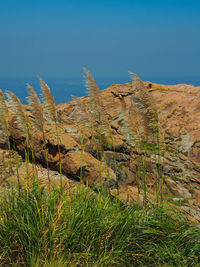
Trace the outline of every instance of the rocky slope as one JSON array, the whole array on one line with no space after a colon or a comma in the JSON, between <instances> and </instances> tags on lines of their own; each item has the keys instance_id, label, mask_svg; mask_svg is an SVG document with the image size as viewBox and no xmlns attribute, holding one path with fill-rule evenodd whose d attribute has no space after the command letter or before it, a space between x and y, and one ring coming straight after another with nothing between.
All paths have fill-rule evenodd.
<instances>
[{"instance_id":1,"label":"rocky slope","mask_svg":"<svg viewBox=\"0 0 200 267\"><path fill-rule=\"evenodd\" d=\"M159 167L163 169L165 178L164 187L165 198L174 204L179 205L188 213L190 217L200 221L200 100L200 87L182 84L169 86L145 82L146 88L154 98L158 113L160 124L164 136L165 148L159 160L163 162L158 164L157 157L150 147L138 151L131 138L134 133L135 128L130 126L130 121L136 122L132 110L133 102L136 106L141 104L136 92L136 84L133 82L125 84L112 86L100 92L101 106L100 112L94 104L91 108L91 98L87 96L56 106L60 122L58 126L46 123L45 128L49 165L51 170L59 171L59 166L61 162L63 174L71 180L77 181L81 178L88 185L98 185L102 183L110 189L111 194L129 202L134 202L138 200L138 183L137 179L139 154L145 154L147 175L146 180L148 187L148 198L153 202L156 188L155 174ZM33 145L36 162L45 166L46 162L45 157L44 143L42 137L42 133L35 131L33 135ZM13 142L19 154L23 156L25 142L15 122L12 121L10 130ZM1 148L5 147L5 140L1 138ZM58 148L58 132L60 140L60 154ZM139 197L142 202L143 194L142 189ZM101 113L101 119L93 119ZM101 129L101 138L98 137L99 129ZM141 176L140 184L144 183ZM152 144L152 137L148 143Z\"/></svg>"}]
</instances>

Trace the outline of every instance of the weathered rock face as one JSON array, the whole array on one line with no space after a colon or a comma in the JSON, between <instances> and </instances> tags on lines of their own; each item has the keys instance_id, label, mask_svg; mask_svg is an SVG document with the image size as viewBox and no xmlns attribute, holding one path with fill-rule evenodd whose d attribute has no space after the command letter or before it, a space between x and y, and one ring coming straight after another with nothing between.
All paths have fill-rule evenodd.
<instances>
[{"instance_id":1,"label":"weathered rock face","mask_svg":"<svg viewBox=\"0 0 200 267\"><path fill-rule=\"evenodd\" d=\"M142 200L142 186L144 179L142 172L139 178L140 189L138 186L138 167L141 163L141 154L146 157L145 169L147 170L146 179L148 186L148 198L152 200L156 189L156 172L164 173L164 189L165 196L170 202L180 204L191 215L198 219L200 212L200 97L200 87L195 87L191 85L183 85L167 86L146 82L145 84L150 94L154 97L158 112L160 124L165 136L165 149L156 160L155 149L153 152L150 143L148 148L137 148L137 142L133 142L132 136L137 136L134 114L130 112L132 105L141 105L140 100L135 93L136 86L134 82L121 85L113 85L101 92L100 97L102 102L101 113L101 119L96 119L91 108L89 95L57 106L60 122L57 129L52 125L45 125L45 141L40 132L33 132L33 143L35 160L46 166L46 151L48 155L48 162L51 169L59 170L61 164L63 174L72 179L77 180L81 179L90 185L105 183L109 180L109 186L113 195L117 194L119 198L135 202L138 198ZM18 152L23 155L25 143L18 130L16 125L12 123L11 132ZM130 123L127 119L134 122L134 127L130 127Z\"/></svg>"}]
</instances>

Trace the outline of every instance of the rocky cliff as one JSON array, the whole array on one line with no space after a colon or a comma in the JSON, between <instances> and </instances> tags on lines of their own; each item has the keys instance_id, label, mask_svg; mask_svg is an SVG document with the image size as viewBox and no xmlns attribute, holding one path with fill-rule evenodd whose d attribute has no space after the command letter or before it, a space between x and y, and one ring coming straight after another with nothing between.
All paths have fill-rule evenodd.
<instances>
[{"instance_id":1,"label":"rocky cliff","mask_svg":"<svg viewBox=\"0 0 200 267\"><path fill-rule=\"evenodd\" d=\"M135 82L118 85L113 85L99 93L101 103L99 111L97 103L92 102L90 96L79 98L67 103L57 105L58 122L57 126L45 121L46 145L50 170L59 171L61 162L63 174L70 180L81 181L92 186L103 184L110 190L111 194L130 203L143 198L143 189L138 187L138 179L142 186L144 177L138 177L138 159L145 156L145 181L147 185L147 197L150 201L154 201L156 188L156 174L160 168L164 178L163 190L165 199L171 203L179 205L189 214L190 217L200 221L200 146L200 87L182 84L169 86L145 82L146 88L152 97L158 113L159 126L162 130L163 148L159 154L160 162L158 162L158 155L153 148L153 140L152 133L148 141L148 145L138 150L136 137L133 142L132 136L138 136L135 132L137 128L133 106L141 105L141 100L137 95L137 86ZM35 131L33 135L33 145L36 162L46 167L45 146L41 131ZM11 141L20 155L24 156L25 139L21 135L16 123L12 119L10 129ZM1 147L6 148L4 137L1 137ZM140 142L144 141L144 136L140 136ZM26 107L27 113L30 114L30 108ZM133 119L134 125L130 126ZM140 130L144 133L146 129ZM99 136L99 129L102 134Z\"/></svg>"}]
</instances>

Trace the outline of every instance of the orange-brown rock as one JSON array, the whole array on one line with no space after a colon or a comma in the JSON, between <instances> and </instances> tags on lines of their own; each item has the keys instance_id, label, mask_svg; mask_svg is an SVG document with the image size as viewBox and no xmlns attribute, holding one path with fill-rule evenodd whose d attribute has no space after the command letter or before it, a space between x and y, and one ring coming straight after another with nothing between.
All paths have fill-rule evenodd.
<instances>
[{"instance_id":1,"label":"orange-brown rock","mask_svg":"<svg viewBox=\"0 0 200 267\"><path fill-rule=\"evenodd\" d=\"M101 180L104 184L105 181L109 181L109 183L115 183L116 179L116 176L113 170L107 166L106 165L105 163L98 160L88 153L87 152L77 151L78 152L73 152L67 153L66 157L62 159L62 169L64 173L67 173L69 177L76 177L83 180L85 183L89 183L90 185L101 184Z\"/></svg>"},{"instance_id":2,"label":"orange-brown rock","mask_svg":"<svg viewBox=\"0 0 200 267\"><path fill-rule=\"evenodd\" d=\"M127 113L134 122L133 114L129 113L132 103L136 105L140 105L140 100L135 94L135 82L118 85L113 85L102 91L100 96L102 101L102 121L95 120L91 114L90 105L90 97L86 96L57 106L60 121L57 131L54 125L45 125L45 131L46 139L44 143L41 133L37 132L33 135L34 152L36 161L46 165L45 152L45 143L47 148L49 165L52 170L59 170L60 162L64 174L71 179L78 180L82 174L83 181L92 185L100 183L107 180L109 173L113 195L119 194L120 198L130 201L136 201L138 192L138 179L140 184L140 198L142 198L142 186L144 182L144 173L138 178L138 167L141 161L141 155L146 154L146 167L147 172L146 181L148 185L148 198L152 200L155 193L156 187L155 174L158 170L162 172L163 166L165 179L164 186L165 197L173 203L180 199L181 204L185 207L190 207L191 214L197 218L200 213L200 112L200 87L196 87L182 84L170 86L156 84L148 82L145 83L147 89L154 98L157 107L160 124L164 133L165 139L165 150L160 159L156 159L150 147L145 153L145 149L138 150L137 146L132 140L132 135L135 136L135 129L129 127L126 118ZM18 151L22 154L25 146L25 141L20 135L14 122L10 130ZM4 141L0 139L2 147ZM162 161L163 163L158 164L158 160ZM98 136L101 130L101 138Z\"/></svg>"},{"instance_id":3,"label":"orange-brown rock","mask_svg":"<svg viewBox=\"0 0 200 267\"><path fill-rule=\"evenodd\" d=\"M158 110L160 123L165 134L165 141L166 147L164 157L164 165L165 179L164 190L173 203L174 195L178 198L184 198L184 205L192 207L197 211L196 218L199 211L200 181L200 101L200 87L195 87L191 85L183 85L167 86L146 82L146 87L153 96ZM108 165L115 170L117 164L117 176L120 193L125 198L131 198L132 191L132 198L136 199L133 192L137 189L130 190L130 186L136 188L137 181L136 174L136 168L137 162L133 163L130 159L134 157L134 152L131 153L132 148L127 136L126 127L126 123L123 118L123 107L121 99L125 102L127 111L130 107L132 100L138 101L134 97L134 93L135 83L129 83L121 85L113 85L101 92L101 96L103 104L103 109L106 118L109 122L112 130L113 139L117 140L111 147L107 146L105 153ZM74 99L72 102L59 105L58 110L64 123L72 125L77 123L77 119L80 115L76 108L76 102ZM148 180L152 185L152 192L156 191L152 178L155 167L151 159L151 163L148 167ZM88 99L87 95L80 100L87 105ZM78 137L79 133L72 132L68 131L69 135ZM86 115L82 114L83 121ZM129 195L127 192L129 186ZM90 152L94 150L87 150Z\"/></svg>"}]
</instances>

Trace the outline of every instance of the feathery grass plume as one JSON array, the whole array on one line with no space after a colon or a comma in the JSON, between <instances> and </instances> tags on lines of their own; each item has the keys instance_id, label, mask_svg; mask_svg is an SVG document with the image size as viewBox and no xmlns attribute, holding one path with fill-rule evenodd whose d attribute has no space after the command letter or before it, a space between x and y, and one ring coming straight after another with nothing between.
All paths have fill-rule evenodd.
<instances>
[{"instance_id":1,"label":"feathery grass plume","mask_svg":"<svg viewBox=\"0 0 200 267\"><path fill-rule=\"evenodd\" d=\"M93 130L96 128L96 121L90 110L86 104L77 97L75 96L72 97L74 98L76 105L75 103L75 108L78 114L78 116L76 116L76 119L78 123L76 125L80 131L81 130L84 133L84 129ZM81 129L80 128L80 124L83 124L84 127L81 127Z\"/></svg>"},{"instance_id":2,"label":"feathery grass plume","mask_svg":"<svg viewBox=\"0 0 200 267\"><path fill-rule=\"evenodd\" d=\"M100 90L96 82L90 72L85 68L84 67L86 83L86 88L88 89L89 93L89 97L90 101L89 102L90 108L90 112L93 116L94 120L97 124L96 128L95 126L95 131L97 131L98 135L97 139L96 136L93 137L96 143L98 143L99 147L100 147L97 152L99 160L104 160L106 172L107 170L107 165L104 151L103 147L106 134L107 130L105 117L103 113L103 105L100 94ZM100 177L102 174L101 166L99 166ZM101 182L102 184L102 180L101 178Z\"/></svg>"},{"instance_id":3,"label":"feathery grass plume","mask_svg":"<svg viewBox=\"0 0 200 267\"><path fill-rule=\"evenodd\" d=\"M48 86L43 80L44 79L39 78L43 95L43 99L45 106L46 119L56 124L57 122L57 114L56 110L55 103L53 96Z\"/></svg>"},{"instance_id":4,"label":"feathery grass plume","mask_svg":"<svg viewBox=\"0 0 200 267\"><path fill-rule=\"evenodd\" d=\"M98 86L90 72L85 68L84 68L86 79L86 88L87 88L89 92L89 96L90 102L89 100L90 109L89 111L91 114L92 123L96 123L95 129L97 129L99 135L101 132L102 137L107 137L109 136L112 140L111 135L111 129L110 124L106 116L106 114L104 111L104 109L101 97L101 92Z\"/></svg>"},{"instance_id":5,"label":"feathery grass plume","mask_svg":"<svg viewBox=\"0 0 200 267\"><path fill-rule=\"evenodd\" d=\"M14 115L14 117L18 125L19 129L21 132L22 136L24 136L26 141L26 145L24 148L25 157L26 163L26 174L28 182L29 184L30 182L29 177L30 179L29 170L29 160L30 162L29 155L29 148L31 148L31 152L33 152L33 146L31 140L31 127L29 119L25 112L24 108L17 96L13 93L9 91L7 91L6 96L7 94L9 106L11 109Z\"/></svg>"},{"instance_id":6,"label":"feathery grass plume","mask_svg":"<svg viewBox=\"0 0 200 267\"><path fill-rule=\"evenodd\" d=\"M123 119L125 123L125 125L124 130L131 145L135 147L138 147L138 143L139 145L141 141L141 129L139 120L138 115L137 109L133 100L131 102L131 106L128 108L124 99L125 98L120 98L120 100L122 107L122 111L123 111L120 115Z\"/></svg>"},{"instance_id":7,"label":"feathery grass plume","mask_svg":"<svg viewBox=\"0 0 200 267\"><path fill-rule=\"evenodd\" d=\"M162 203L163 199L163 195L164 175L164 152L165 148L164 143L164 137L159 120L156 106L155 101L152 95L148 91L145 86L143 82L135 73L129 72L136 84L135 92L137 108L138 108L138 113L141 115L145 133L146 139L145 149L148 150L149 137L149 133L151 133L153 138L153 144L154 148L152 152L155 154L155 165L156 195L156 200L157 206L159 203L159 198ZM144 162L146 164L147 151L145 151L145 155Z\"/></svg>"},{"instance_id":8,"label":"feathery grass plume","mask_svg":"<svg viewBox=\"0 0 200 267\"><path fill-rule=\"evenodd\" d=\"M86 135L87 137L89 132L90 133L92 145L95 149L95 150L99 150L100 149L98 140L97 139L97 135L99 135L100 131L100 127L101 129L101 133L104 134L105 132L103 128L105 128L105 126L100 125L102 124L97 125L97 122L94 115L91 110L91 106L86 103L85 102L80 100L80 98L74 96L75 103L75 108L77 113L76 120L76 125L78 130L81 134L82 136ZM105 129L108 130L108 129L109 128Z\"/></svg>"},{"instance_id":9,"label":"feathery grass plume","mask_svg":"<svg viewBox=\"0 0 200 267\"><path fill-rule=\"evenodd\" d=\"M0 125L5 132L3 130L2 134L6 134L5 135L8 140L9 136L9 131L8 127L9 129L8 122L8 115L9 113L7 105L5 99L4 95L1 89L0 90Z\"/></svg>"},{"instance_id":10,"label":"feathery grass plume","mask_svg":"<svg viewBox=\"0 0 200 267\"><path fill-rule=\"evenodd\" d=\"M60 142L60 138L58 130L58 120L56 108L54 99L52 94L47 84L40 78L39 78L42 90L43 95L43 99L45 107L46 117L47 121L53 122L55 124L56 130L56 135L58 146L57 144L58 149L59 159L59 163L60 181L60 190L61 196L63 192L62 171L61 161Z\"/></svg>"},{"instance_id":11,"label":"feathery grass plume","mask_svg":"<svg viewBox=\"0 0 200 267\"><path fill-rule=\"evenodd\" d=\"M0 121L2 128L2 134L4 134L7 142L9 153L9 167L10 175L12 176L14 172L13 168L16 167L16 171L18 180L18 185L20 185L20 179L18 169L20 164L16 153L14 153L14 157L15 159L13 163L13 153L11 150L10 136L9 125L9 118L10 112L8 108L8 106L6 102L5 97L2 91L0 89ZM13 191L13 186L12 189ZM14 149L15 151L15 148Z\"/></svg>"},{"instance_id":12,"label":"feathery grass plume","mask_svg":"<svg viewBox=\"0 0 200 267\"><path fill-rule=\"evenodd\" d=\"M101 137L102 133L101 134L102 118L102 103L100 97L100 91L93 77L90 73L85 67L84 69L85 73L86 87L89 92L89 111L88 109L87 115L89 115L88 119L90 120L90 124L92 133L92 138L98 147L99 144L100 148L101 149L96 149L102 151ZM99 141L97 139L96 132L97 132ZM85 109L83 105L81 107Z\"/></svg>"},{"instance_id":13,"label":"feathery grass plume","mask_svg":"<svg viewBox=\"0 0 200 267\"><path fill-rule=\"evenodd\" d=\"M141 115L143 122L144 129L145 131L146 141L148 141L148 138L149 132L153 132L151 133L157 132L158 128L158 115L157 110L154 99L153 98L148 91L145 86L143 82L139 77L139 76L132 72L129 72L132 78L135 82L136 83L136 87L134 92L137 99L137 105L140 116Z\"/></svg>"},{"instance_id":14,"label":"feathery grass plume","mask_svg":"<svg viewBox=\"0 0 200 267\"><path fill-rule=\"evenodd\" d=\"M140 170L143 181L143 190L144 194L143 201L143 205L146 206L147 202L147 186L146 182L147 176L147 148L149 141L149 134L152 134L154 140L154 135L157 135L158 131L158 116L156 107L153 98L149 93L146 88L143 82L139 77L139 76L133 73L134 72L129 72L136 85L134 93L133 101L134 101L136 109L135 109L137 114L141 121L144 129L144 133L145 139L146 144L145 145L144 156L142 156L142 161L141 168ZM156 178L156 182L158 185L158 175ZM141 140L139 145L141 146L143 142ZM159 190L157 187L157 194L155 195L158 195Z\"/></svg>"},{"instance_id":15,"label":"feathery grass plume","mask_svg":"<svg viewBox=\"0 0 200 267\"><path fill-rule=\"evenodd\" d=\"M46 144L46 139L45 135L44 126L45 118L44 120L42 105L33 87L28 84L27 83L27 87L29 91L29 96L27 97L29 105L30 105L33 116L33 118L32 120L35 128L42 132L43 136L43 140L45 148L44 149L45 151L46 165L48 173L49 188L50 190L50 182L49 167L47 151Z\"/></svg>"},{"instance_id":16,"label":"feathery grass plume","mask_svg":"<svg viewBox=\"0 0 200 267\"><path fill-rule=\"evenodd\" d=\"M136 83L136 87L135 92L139 93L139 94L141 98L148 106L148 108L150 108L152 112L153 118L154 120L158 121L158 117L157 108L155 104L155 101L151 94L148 91L145 86L143 82L139 77L139 76L132 72L129 72L132 78L135 82Z\"/></svg>"},{"instance_id":17,"label":"feathery grass plume","mask_svg":"<svg viewBox=\"0 0 200 267\"><path fill-rule=\"evenodd\" d=\"M105 136L109 136L112 140L111 135L111 129L109 121L104 110L104 108L101 96L101 92L96 82L90 72L85 68L84 67L86 82L86 88L87 88L89 92L89 96L90 100L89 102L90 108L89 112L91 113L91 118L93 115L93 121L97 123L98 124L97 127L96 127L101 134Z\"/></svg>"},{"instance_id":18,"label":"feathery grass plume","mask_svg":"<svg viewBox=\"0 0 200 267\"><path fill-rule=\"evenodd\" d=\"M27 83L27 87L29 91L29 96L27 97L29 105L30 105L33 116L33 121L35 128L36 128L42 132L43 132L44 124L43 110L42 107L41 103L33 87L28 84Z\"/></svg>"},{"instance_id":19,"label":"feathery grass plume","mask_svg":"<svg viewBox=\"0 0 200 267\"><path fill-rule=\"evenodd\" d=\"M2 91L0 89L0 126L2 130L1 134L2 134L5 139L6 142L8 147L9 152L9 160L8 164L9 174L10 175L12 176L14 172L13 169L14 165L12 161L10 138L9 129L9 112L5 99L5 97Z\"/></svg>"},{"instance_id":20,"label":"feathery grass plume","mask_svg":"<svg viewBox=\"0 0 200 267\"><path fill-rule=\"evenodd\" d=\"M86 88L87 88L89 92L90 100L91 111L94 115L96 120L97 120L98 124L101 124L102 118L102 102L100 96L100 91L98 86L90 72L85 68L84 67L86 82Z\"/></svg>"},{"instance_id":21,"label":"feathery grass plume","mask_svg":"<svg viewBox=\"0 0 200 267\"><path fill-rule=\"evenodd\" d=\"M28 126L29 124L28 117L26 116L24 108L17 96L13 93L9 91L7 91L6 95L7 95L9 103L9 105L14 114L15 118L21 132L24 136L28 138L29 136L29 130Z\"/></svg>"},{"instance_id":22,"label":"feathery grass plume","mask_svg":"<svg viewBox=\"0 0 200 267\"><path fill-rule=\"evenodd\" d=\"M8 146L9 152L11 149L10 141L9 126L9 111L6 102L5 97L2 91L0 89L0 128L3 130L1 134L6 138L6 141Z\"/></svg>"}]
</instances>

